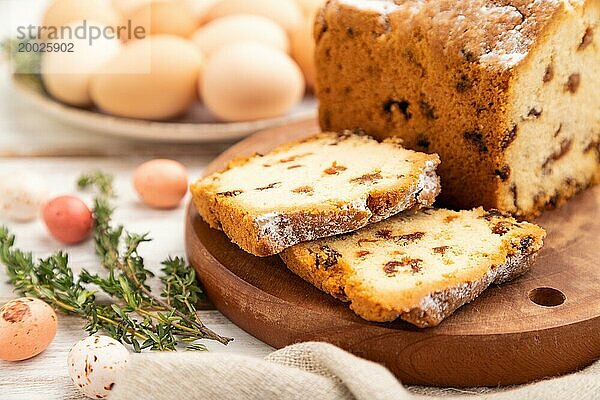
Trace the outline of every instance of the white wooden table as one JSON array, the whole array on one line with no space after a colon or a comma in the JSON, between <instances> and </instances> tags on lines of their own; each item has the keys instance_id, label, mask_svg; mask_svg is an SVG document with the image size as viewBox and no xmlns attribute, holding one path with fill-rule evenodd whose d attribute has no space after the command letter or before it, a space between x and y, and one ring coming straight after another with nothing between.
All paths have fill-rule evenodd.
<instances>
[{"instance_id":1,"label":"white wooden table","mask_svg":"<svg viewBox=\"0 0 600 400\"><path fill-rule=\"evenodd\" d=\"M188 167L191 177L199 176L203 169L228 144L172 145L135 143L83 132L47 118L28 107L27 103L14 95L4 68L0 67L0 174L28 170L43 174L53 195L74 193L76 176L88 170L101 169L115 175L118 194L116 220L135 232L150 232L154 240L140 249L148 265L157 270L165 256L184 256L184 206L172 211L160 211L149 209L138 201L131 184L131 174L136 165L148 159L161 156L176 159ZM30 360L17 363L0 362L0 400L67 399L83 399L68 378L66 360L67 354L72 345L87 334L82 329L83 323L79 318L59 315L59 328L55 340L43 354ZM200 311L202 318L210 328L223 335L236 338L227 348L217 343L205 342L210 351L220 351L242 353L247 355L264 356L272 350L269 346L255 339L237 327L216 310ZM17 245L21 248L33 251L36 256L45 256L61 248L60 244L49 237L41 221L25 224L18 224L0 219L0 224L6 224L17 236ZM82 245L66 247L72 267L77 271L83 267L93 270L102 270L94 254L93 244L88 241ZM0 304L17 297L7 283L4 268L0 266Z\"/></svg>"}]
</instances>

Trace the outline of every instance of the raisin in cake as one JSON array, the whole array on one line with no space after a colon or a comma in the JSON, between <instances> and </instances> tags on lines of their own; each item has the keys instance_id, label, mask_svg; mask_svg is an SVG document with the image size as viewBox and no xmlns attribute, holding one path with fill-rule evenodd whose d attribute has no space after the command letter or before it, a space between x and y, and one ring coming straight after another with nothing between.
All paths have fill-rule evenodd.
<instances>
[{"instance_id":1,"label":"raisin in cake","mask_svg":"<svg viewBox=\"0 0 600 400\"><path fill-rule=\"evenodd\" d=\"M361 128L370 134L382 137L401 135L407 148L440 154L442 163L438 171L444 189L439 199L460 209L483 205L530 219L547 207L554 207L584 188L600 180L600 0L461 0L331 0L321 11L315 25L317 77L317 92L320 102L320 125L325 130Z\"/></svg>"},{"instance_id":2,"label":"raisin in cake","mask_svg":"<svg viewBox=\"0 0 600 400\"><path fill-rule=\"evenodd\" d=\"M439 180L434 170L440 162L437 156L405 150L397 139L388 139L381 143L370 137L346 131L339 133L322 133L302 141L284 145L265 155L257 155L232 162L226 170L201 179L191 186L193 200L201 216L214 228L220 229L243 249L255 255L264 256L275 254L297 243L351 231L381 220L406 209L431 205L439 192Z\"/></svg>"},{"instance_id":3,"label":"raisin in cake","mask_svg":"<svg viewBox=\"0 0 600 400\"><path fill-rule=\"evenodd\" d=\"M530 267L543 243L544 229L526 222L519 223L497 211L486 212L479 208L468 211L452 211L441 209L426 209L415 212L408 211L353 233L296 245L284 251L280 256L291 270L320 289L342 300L351 302L350 307L360 316L371 321L391 321L399 317L419 327L435 326L459 307L471 301L492 283L503 283L527 271Z\"/></svg>"}]
</instances>

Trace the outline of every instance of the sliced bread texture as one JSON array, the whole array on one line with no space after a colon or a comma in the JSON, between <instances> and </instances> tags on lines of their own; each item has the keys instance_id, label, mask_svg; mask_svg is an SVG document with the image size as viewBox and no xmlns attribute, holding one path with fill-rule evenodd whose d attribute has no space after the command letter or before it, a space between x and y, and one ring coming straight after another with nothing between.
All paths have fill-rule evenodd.
<instances>
[{"instance_id":1,"label":"sliced bread texture","mask_svg":"<svg viewBox=\"0 0 600 400\"><path fill-rule=\"evenodd\" d=\"M420 327L435 326L461 306L473 300L492 283L500 284L519 276L529 269L542 246L545 231L535 224L520 222L495 210L487 212L480 208L464 211L453 211L442 209L427 209L403 213L355 232L296 245L284 251L280 256L292 271L318 288L341 300L350 302L350 308L366 320L382 322L394 320L398 317Z\"/></svg>"},{"instance_id":2,"label":"sliced bread texture","mask_svg":"<svg viewBox=\"0 0 600 400\"><path fill-rule=\"evenodd\" d=\"M298 243L353 231L375 222L383 220L402 211L431 205L440 191L439 179L434 171L440 162L438 155L428 155L403 148L400 140L392 138L380 142L355 130L336 133L321 133L304 140L280 146L266 155L258 154L231 162L224 171L202 178L191 186L193 201L200 214L211 227L222 230L235 243L248 252L258 256L272 255Z\"/></svg>"}]
</instances>

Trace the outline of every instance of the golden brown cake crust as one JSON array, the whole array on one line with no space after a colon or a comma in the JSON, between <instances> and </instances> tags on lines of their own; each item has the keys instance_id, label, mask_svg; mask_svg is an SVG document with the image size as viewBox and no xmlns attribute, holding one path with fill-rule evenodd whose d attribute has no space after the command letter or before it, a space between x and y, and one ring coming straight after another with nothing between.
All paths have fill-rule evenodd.
<instances>
[{"instance_id":1,"label":"golden brown cake crust","mask_svg":"<svg viewBox=\"0 0 600 400\"><path fill-rule=\"evenodd\" d=\"M591 88L600 84L599 3L592 1L469 0L460 2L448 0L423 1L411 0L330 0L316 19L315 28L317 75L317 94L320 100L319 122L324 130L360 128L376 136L400 135L408 148L439 154L443 162L438 170L444 189L440 197L443 202L462 209L477 206L496 208L529 219L539 214L542 209L554 207L599 179L600 157L585 149L598 142L600 135L600 105ZM574 110L568 111L566 104L572 104Z\"/></svg>"},{"instance_id":2,"label":"golden brown cake crust","mask_svg":"<svg viewBox=\"0 0 600 400\"><path fill-rule=\"evenodd\" d=\"M534 262L537 257L537 253L526 255L512 255L508 257L506 263L489 272L480 279L469 283L437 292L432 293L424 302L427 306L414 308L400 315L400 318L417 326L423 328L437 325L460 307L472 301L476 298L486 289L492 284L501 284L512 280L529 271Z\"/></svg>"},{"instance_id":3,"label":"golden brown cake crust","mask_svg":"<svg viewBox=\"0 0 600 400\"><path fill-rule=\"evenodd\" d=\"M297 245L282 252L280 256L292 271L318 288L343 301L349 301L351 309L363 318L372 321L385 322L400 318L420 327L435 326L461 306L473 300L492 283L502 284L528 271L542 246L545 233L540 227L527 223L518 223L513 219L494 210L485 213L481 208L470 211L456 212L445 210L424 210L415 212L412 216L397 216L376 225L365 228L353 234ZM451 256L461 254L460 243L448 241L446 246L438 246L440 238L451 236L451 231L444 233L452 223L471 225L474 221L487 229L478 237L470 237L465 240L477 242L486 236L500 240L491 253L483 255L471 250L467 257L477 257L479 261L469 266L455 263ZM388 278L376 277L382 262L365 243L375 246L387 246L387 257L396 257L382 266ZM415 279L420 276L413 286L409 285L400 289L390 289L385 279ZM428 281L428 267L446 270L441 281ZM428 232L416 232L398 236L394 229L418 229L423 227L423 221L430 225ZM434 264L429 264L423 257L424 248L435 253ZM403 275L398 270L409 267L408 275ZM419 247L410 248L410 243L419 241ZM466 228L455 228L454 234ZM374 257L373 261L363 259L370 256ZM405 262L409 258L419 263ZM431 212L431 217L424 215Z\"/></svg>"},{"instance_id":4,"label":"golden brown cake crust","mask_svg":"<svg viewBox=\"0 0 600 400\"><path fill-rule=\"evenodd\" d=\"M212 228L223 230L241 248L257 256L270 256L300 242L352 231L374 222L380 221L401 211L431 205L440 191L439 180L434 171L440 160L436 155L429 155L403 149L398 139L387 139L381 144L367 136L349 132L335 133L322 133L301 141L283 145L266 155L256 155L233 160L224 171L199 180L191 186L193 201L200 214ZM289 175L289 170L300 171L299 160L308 154L298 154L303 145L317 145L315 152L321 152L319 162L323 163L323 157L329 166L321 174L326 181L329 176L341 177L347 174L357 173L362 176L349 175L337 189L328 188L303 178L290 193L275 193L258 206L238 201L244 190L236 190L238 183L228 183L231 187L223 189L222 175L234 170L243 171L247 166L263 163L264 170L256 171L250 176L240 176L239 185L250 185L257 177L269 179L268 175L273 168L283 169L282 180ZM380 171L361 171L357 160L356 165L337 165L334 159L328 161L331 146L341 146L356 140L356 147L350 150L356 159L360 159L363 149L384 146L390 155L388 160L377 158L378 154L370 154ZM293 201L301 199L303 195L309 196L320 191L325 192L323 200L317 203L295 205ZM277 186L273 184L262 186L257 182L249 192L260 191L266 193ZM406 172L399 175L394 169L385 166L402 161ZM355 195L344 200L344 194L353 190ZM265 160L277 159L273 165ZM377 181L386 181L385 185L378 185ZM281 196L292 195L287 200ZM383 176L391 171L392 176Z\"/></svg>"}]
</instances>

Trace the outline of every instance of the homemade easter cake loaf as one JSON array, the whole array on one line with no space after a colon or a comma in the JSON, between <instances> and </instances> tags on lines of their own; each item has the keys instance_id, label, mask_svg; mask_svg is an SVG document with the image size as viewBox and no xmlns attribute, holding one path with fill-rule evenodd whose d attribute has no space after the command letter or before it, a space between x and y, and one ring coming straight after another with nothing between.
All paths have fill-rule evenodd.
<instances>
[{"instance_id":1,"label":"homemade easter cake loaf","mask_svg":"<svg viewBox=\"0 0 600 400\"><path fill-rule=\"evenodd\" d=\"M317 92L320 102L320 125L325 130L361 128L377 137L401 136L407 148L439 154L442 162L438 170L442 183L441 201L463 209L481 205L529 218L549 207L554 207L584 188L600 181L600 0L463 0L329 0L315 22Z\"/></svg>"},{"instance_id":2,"label":"homemade easter cake loaf","mask_svg":"<svg viewBox=\"0 0 600 400\"><path fill-rule=\"evenodd\" d=\"M419 327L435 326L461 306L473 300L492 283L499 284L510 280L528 270L543 244L544 229L526 222L519 223L497 211L485 212L481 207L468 211L452 211L441 209L424 209L416 212L408 211L352 233L300 244L285 250L280 256L291 270L320 289L341 300L350 302L350 308L364 319L382 322L394 320L399 317Z\"/></svg>"},{"instance_id":3,"label":"homemade easter cake loaf","mask_svg":"<svg viewBox=\"0 0 600 400\"><path fill-rule=\"evenodd\" d=\"M243 249L257 256L273 255L297 243L356 230L368 224L382 220L404 210L431 205L440 191L439 180L435 172L440 159L436 156L404 149L398 139L386 139L382 143L358 132L345 131L338 133L322 133L298 142L283 145L265 155L258 154L231 162L226 170L201 179L191 186L193 201L200 214L211 227L220 229Z\"/></svg>"}]
</instances>

